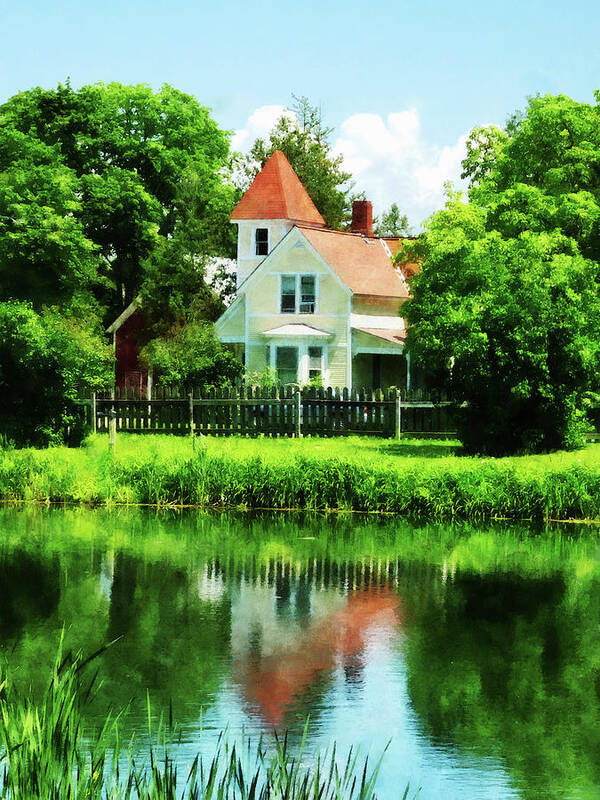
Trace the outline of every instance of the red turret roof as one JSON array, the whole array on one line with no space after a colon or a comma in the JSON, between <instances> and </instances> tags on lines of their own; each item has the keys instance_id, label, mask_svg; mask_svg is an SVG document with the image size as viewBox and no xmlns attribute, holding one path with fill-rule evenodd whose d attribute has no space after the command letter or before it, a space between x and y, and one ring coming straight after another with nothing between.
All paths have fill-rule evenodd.
<instances>
[{"instance_id":1,"label":"red turret roof","mask_svg":"<svg viewBox=\"0 0 600 800\"><path fill-rule=\"evenodd\" d=\"M257 219L284 219L324 228L325 222L284 154L278 150L273 153L231 214L230 220Z\"/></svg>"}]
</instances>

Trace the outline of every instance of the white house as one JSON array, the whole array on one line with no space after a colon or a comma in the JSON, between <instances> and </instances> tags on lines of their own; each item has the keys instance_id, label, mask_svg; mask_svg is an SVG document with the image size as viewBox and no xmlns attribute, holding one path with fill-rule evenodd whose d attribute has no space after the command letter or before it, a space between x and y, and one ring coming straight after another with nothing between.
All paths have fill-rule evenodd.
<instances>
[{"instance_id":1,"label":"white house","mask_svg":"<svg viewBox=\"0 0 600 800\"><path fill-rule=\"evenodd\" d=\"M231 221L238 226L237 297L215 324L219 339L231 345L244 362L247 373L261 373L268 365L277 371L280 381L304 384L319 378L325 386L380 388L394 386L409 388L411 367L403 352L406 329L400 311L409 294L405 275L392 261L402 242L400 238L381 238L373 235L372 208L368 201L354 202L351 232L330 231L283 153L276 150L231 214Z\"/></svg>"}]
</instances>

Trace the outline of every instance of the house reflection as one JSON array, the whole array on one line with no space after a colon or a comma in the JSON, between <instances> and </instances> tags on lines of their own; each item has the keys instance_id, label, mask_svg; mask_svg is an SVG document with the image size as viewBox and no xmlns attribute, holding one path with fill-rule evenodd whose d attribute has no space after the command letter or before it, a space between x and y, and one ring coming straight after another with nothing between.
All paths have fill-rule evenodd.
<instances>
[{"instance_id":1,"label":"house reflection","mask_svg":"<svg viewBox=\"0 0 600 800\"><path fill-rule=\"evenodd\" d=\"M386 582L365 583L349 589L335 581L326 588L313 581L304 573L293 574L283 566L267 584L251 584L240 587L240 596L232 610L232 677L244 699L268 726L278 727L283 723L287 712L307 693L318 688L337 670L342 670L344 679L350 684L361 683L365 650L371 635L392 638L397 631L402 619L398 596Z\"/></svg>"}]
</instances>

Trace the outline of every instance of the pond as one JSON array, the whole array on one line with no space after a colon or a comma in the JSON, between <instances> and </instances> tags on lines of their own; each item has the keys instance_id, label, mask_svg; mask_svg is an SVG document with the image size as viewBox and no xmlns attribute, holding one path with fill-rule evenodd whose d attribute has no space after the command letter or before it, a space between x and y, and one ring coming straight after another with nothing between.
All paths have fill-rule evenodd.
<instances>
[{"instance_id":1,"label":"pond","mask_svg":"<svg viewBox=\"0 0 600 800\"><path fill-rule=\"evenodd\" d=\"M131 703L123 733L147 730L146 690L157 715L171 709L180 729L173 753L183 769L198 751L211 753L219 730L227 726L230 736L287 729L296 747L308 716L309 751L336 743L344 751L353 743L376 759L389 741L378 782L379 798L400 798L407 783L426 800L444 798L590 798L600 796L600 550L597 530L577 526L539 530L506 526L413 524L398 519L361 516L295 516L28 508L0 508L0 654L20 689L41 695L63 626L67 646L90 653L108 641L118 639L99 664L103 687L92 716Z\"/></svg>"}]
</instances>

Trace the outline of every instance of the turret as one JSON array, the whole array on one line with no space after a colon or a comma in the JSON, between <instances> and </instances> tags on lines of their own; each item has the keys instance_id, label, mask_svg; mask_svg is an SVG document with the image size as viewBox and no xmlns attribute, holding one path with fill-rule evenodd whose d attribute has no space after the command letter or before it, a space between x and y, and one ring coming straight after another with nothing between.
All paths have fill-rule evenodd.
<instances>
[{"instance_id":1,"label":"turret","mask_svg":"<svg viewBox=\"0 0 600 800\"><path fill-rule=\"evenodd\" d=\"M282 151L275 151L268 160L234 210L230 218L233 223L238 225L237 278L237 287L241 284L291 229L295 224L308 225L314 227L325 227L325 223L300 180Z\"/></svg>"}]
</instances>

